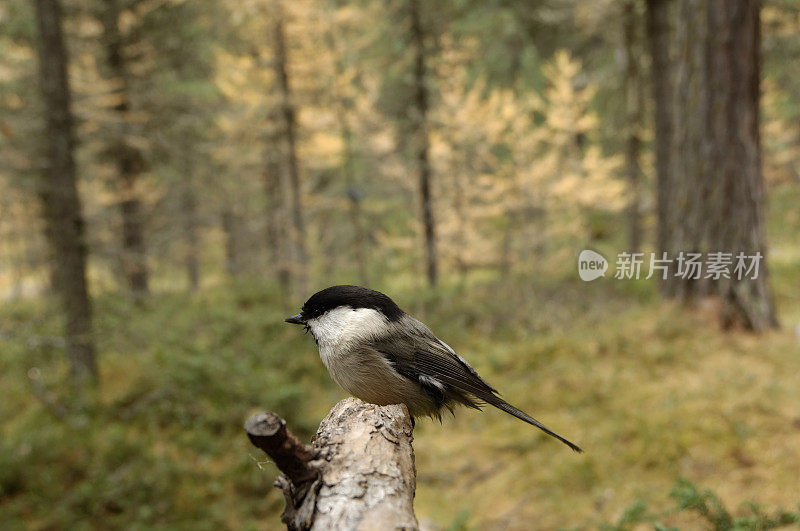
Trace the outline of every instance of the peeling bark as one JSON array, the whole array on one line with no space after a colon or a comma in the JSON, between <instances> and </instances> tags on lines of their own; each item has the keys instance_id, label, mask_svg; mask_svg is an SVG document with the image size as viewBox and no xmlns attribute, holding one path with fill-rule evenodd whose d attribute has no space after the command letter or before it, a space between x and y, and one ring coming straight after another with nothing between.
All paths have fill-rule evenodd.
<instances>
[{"instance_id":1,"label":"peeling bark","mask_svg":"<svg viewBox=\"0 0 800 531\"><path fill-rule=\"evenodd\" d=\"M286 498L286 508L281 518L289 529L342 530L394 529L417 530L418 525L412 509L416 479L411 418L404 405L378 406L364 403L352 397L337 403L322 422L312 446L303 445L285 426L285 422L274 413L264 413L252 416L247 422L245 428L252 443L268 453L283 474L276 480L276 486L282 489Z\"/></svg>"}]
</instances>

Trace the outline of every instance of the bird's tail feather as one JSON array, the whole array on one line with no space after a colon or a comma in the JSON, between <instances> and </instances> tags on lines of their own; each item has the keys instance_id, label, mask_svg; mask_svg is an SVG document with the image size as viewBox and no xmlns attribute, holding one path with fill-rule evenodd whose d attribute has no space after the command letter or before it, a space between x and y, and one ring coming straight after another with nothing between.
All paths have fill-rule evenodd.
<instances>
[{"instance_id":1,"label":"bird's tail feather","mask_svg":"<svg viewBox=\"0 0 800 531\"><path fill-rule=\"evenodd\" d=\"M511 415L532 425L537 427L549 435L561 441L575 451L579 453L584 452L581 448L564 437L548 428L538 421L497 396L492 396L491 399L485 397L486 402Z\"/></svg>"}]
</instances>

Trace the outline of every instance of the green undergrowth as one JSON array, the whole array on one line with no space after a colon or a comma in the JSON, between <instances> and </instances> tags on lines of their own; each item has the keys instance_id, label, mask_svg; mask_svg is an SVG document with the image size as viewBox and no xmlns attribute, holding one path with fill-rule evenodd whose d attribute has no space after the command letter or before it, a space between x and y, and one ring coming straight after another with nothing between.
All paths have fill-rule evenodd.
<instances>
[{"instance_id":1,"label":"green undergrowth","mask_svg":"<svg viewBox=\"0 0 800 531\"><path fill-rule=\"evenodd\" d=\"M592 528L621 519L636 499L656 513L670 508L669 490L679 476L710 487L729 505L750 502L770 508L797 506L796 471L800 466L800 394L795 377L800 371L796 341L787 330L758 337L742 332L722 333L704 312L661 303L646 287L621 287L615 281L538 283L519 278L446 284L436 292L400 286L382 286L406 309L422 319L475 366L510 401L586 448L580 455L500 411L462 411L440 423L420 418L414 435L418 472L417 511L420 518L442 527L530 529L532 521L542 528ZM281 414L295 432L308 441L325 412L344 394L329 380L310 337L282 321L301 301L282 301L273 287L247 282L206 289L196 294L162 294L138 306L119 296L104 295L95 299L96 329L102 375L91 407L71 399L55 310L43 302L14 303L2 309L0 484L0 518L4 528L186 528L197 529L278 527L282 498L271 485L276 471L243 435L242 424L251 413L268 408ZM663 525L681 524L681 516L668 515Z\"/></svg>"},{"instance_id":2,"label":"green undergrowth","mask_svg":"<svg viewBox=\"0 0 800 531\"><path fill-rule=\"evenodd\" d=\"M793 331L800 318L800 247L795 237L800 220L790 215L800 193L775 194L772 209L784 213L770 224L772 285L784 328L758 336L740 331L722 332L708 307L685 308L658 300L653 283L602 279L586 284L575 277L572 261L559 275L445 277L439 290L428 290L419 279L398 276L375 285L424 322L471 363L508 400L585 448L579 455L539 431L496 410L458 412L441 423L419 418L414 443L418 476L415 507L420 520L442 529L762 529L797 514L800 461L800 347ZM58 310L49 299L5 303L0 310L0 525L4 529L278 529L283 500L272 484L276 470L245 438L241 425L252 412L276 410L299 436L308 441L327 410L344 395L328 377L311 338L282 320L296 311L308 294L283 299L275 286L248 279L201 289L196 294L158 293L139 306L119 294L97 294L93 304L102 383L85 401L77 402L68 386Z\"/></svg>"},{"instance_id":3,"label":"green undergrowth","mask_svg":"<svg viewBox=\"0 0 800 531\"><path fill-rule=\"evenodd\" d=\"M665 525L660 521L666 518L674 520L680 516L687 517L695 526L720 531L757 531L798 526L800 522L800 504L793 510L778 510L770 514L761 506L752 502L743 503L738 516L734 515L723 503L717 495L708 489L702 489L688 480L680 478L670 492L670 497L675 503L674 507L660 514L654 514L649 511L646 503L641 499L634 501L614 524L600 524L601 531L629 531L638 527L646 526L658 531L676 531L681 528L676 525Z\"/></svg>"}]
</instances>

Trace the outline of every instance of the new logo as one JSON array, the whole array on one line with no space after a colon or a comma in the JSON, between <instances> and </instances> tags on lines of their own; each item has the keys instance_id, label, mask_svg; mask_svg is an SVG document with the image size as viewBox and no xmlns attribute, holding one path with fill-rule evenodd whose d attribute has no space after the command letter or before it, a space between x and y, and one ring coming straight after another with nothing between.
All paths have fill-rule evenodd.
<instances>
[{"instance_id":1,"label":"new logo","mask_svg":"<svg viewBox=\"0 0 800 531\"><path fill-rule=\"evenodd\" d=\"M583 251L579 254L578 261L578 274L583 281L592 281L604 275L608 268L608 262L603 256L596 252L588 249Z\"/></svg>"}]
</instances>

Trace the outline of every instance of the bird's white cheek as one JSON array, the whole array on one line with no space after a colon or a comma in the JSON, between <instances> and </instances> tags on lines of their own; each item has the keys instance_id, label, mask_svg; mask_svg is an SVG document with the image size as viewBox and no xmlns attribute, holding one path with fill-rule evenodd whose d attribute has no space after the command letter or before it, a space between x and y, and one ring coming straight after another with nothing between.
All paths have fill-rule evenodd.
<instances>
[{"instance_id":1,"label":"bird's white cheek","mask_svg":"<svg viewBox=\"0 0 800 531\"><path fill-rule=\"evenodd\" d=\"M385 333L388 321L381 313L375 310L366 308L354 309L347 307L341 307L329 311L319 317L309 320L308 323L319 347L319 353L326 366L332 373L337 372L337 366L347 362L347 358L352 347L360 342Z\"/></svg>"},{"instance_id":2,"label":"bird's white cheek","mask_svg":"<svg viewBox=\"0 0 800 531\"><path fill-rule=\"evenodd\" d=\"M387 319L379 312L373 309L364 308L354 309L347 307L341 307L329 311L318 317L307 321L319 344L335 345L349 342L354 340L365 339L385 332L387 325Z\"/></svg>"}]
</instances>

